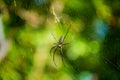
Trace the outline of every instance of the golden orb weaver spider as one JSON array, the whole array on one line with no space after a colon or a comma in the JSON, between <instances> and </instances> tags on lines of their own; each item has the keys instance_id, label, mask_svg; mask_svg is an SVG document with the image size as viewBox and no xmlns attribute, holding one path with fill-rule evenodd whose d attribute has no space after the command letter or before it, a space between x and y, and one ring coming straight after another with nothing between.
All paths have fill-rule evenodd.
<instances>
[{"instance_id":1,"label":"golden orb weaver spider","mask_svg":"<svg viewBox=\"0 0 120 80\"><path fill-rule=\"evenodd\" d=\"M64 39L65 40L71 26L67 29L67 31L65 35L60 37L58 41L52 33L52 35L56 41L56 43L54 44L57 44L50 49L50 54L51 54L53 50L53 59L55 66L56 64L54 58L55 55L57 50L59 49L60 55L62 58L62 63L63 61L63 50L62 49L63 45L70 44L68 43L64 43Z\"/></svg>"}]
</instances>

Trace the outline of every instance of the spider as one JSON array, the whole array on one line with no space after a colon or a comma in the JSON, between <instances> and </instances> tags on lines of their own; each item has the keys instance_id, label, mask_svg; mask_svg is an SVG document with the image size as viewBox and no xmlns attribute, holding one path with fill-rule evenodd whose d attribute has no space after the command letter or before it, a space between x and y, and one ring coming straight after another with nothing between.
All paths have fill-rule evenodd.
<instances>
[{"instance_id":1,"label":"spider","mask_svg":"<svg viewBox=\"0 0 120 80\"><path fill-rule=\"evenodd\" d=\"M64 39L65 40L71 26L67 29L67 30L66 34L61 36L58 41L52 33L52 35L56 41L55 46L53 46L50 50L50 54L51 54L53 50L53 59L55 66L56 64L54 59L54 55L55 55L57 50L59 49L60 56L62 57L62 63L63 61L63 52L62 48L65 44L66 45L70 43L64 43Z\"/></svg>"}]
</instances>

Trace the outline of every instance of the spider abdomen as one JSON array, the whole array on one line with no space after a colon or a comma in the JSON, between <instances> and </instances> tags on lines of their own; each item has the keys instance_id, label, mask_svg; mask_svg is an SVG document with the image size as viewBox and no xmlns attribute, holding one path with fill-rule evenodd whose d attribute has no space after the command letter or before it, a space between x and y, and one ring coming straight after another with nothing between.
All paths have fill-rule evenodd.
<instances>
[{"instance_id":1,"label":"spider abdomen","mask_svg":"<svg viewBox=\"0 0 120 80\"><path fill-rule=\"evenodd\" d=\"M62 43L64 40L64 36L61 36L59 40L59 43Z\"/></svg>"}]
</instances>

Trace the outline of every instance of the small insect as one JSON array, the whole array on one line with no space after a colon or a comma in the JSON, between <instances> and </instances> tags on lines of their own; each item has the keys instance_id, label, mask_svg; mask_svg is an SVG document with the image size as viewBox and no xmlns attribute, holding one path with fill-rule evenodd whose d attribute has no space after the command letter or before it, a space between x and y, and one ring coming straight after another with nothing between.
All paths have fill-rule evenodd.
<instances>
[{"instance_id":1,"label":"small insect","mask_svg":"<svg viewBox=\"0 0 120 80\"><path fill-rule=\"evenodd\" d=\"M58 41L52 33L52 35L56 41L55 46L53 46L50 50L50 54L51 54L53 50L53 59L55 66L56 64L54 59L54 55L55 55L57 50L59 50L60 55L62 58L62 63L63 61L63 52L62 48L65 44L66 45L70 43L64 43L64 39L65 40L71 26L70 26L67 31L65 35L60 37L60 39Z\"/></svg>"}]
</instances>

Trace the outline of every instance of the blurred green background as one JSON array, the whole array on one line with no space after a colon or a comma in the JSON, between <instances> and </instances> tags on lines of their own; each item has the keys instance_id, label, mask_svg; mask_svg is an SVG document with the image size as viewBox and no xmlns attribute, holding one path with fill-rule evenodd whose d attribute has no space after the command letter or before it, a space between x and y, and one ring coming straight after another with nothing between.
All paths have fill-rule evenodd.
<instances>
[{"instance_id":1,"label":"blurred green background","mask_svg":"<svg viewBox=\"0 0 120 80\"><path fill-rule=\"evenodd\" d=\"M120 0L109 1L111 0L0 0L0 80L120 80L120 6ZM63 46L63 63L62 61L62 57L60 54L59 50L57 50L55 55L55 59L53 62L53 55L54 54L50 55L50 49L55 45L56 41L53 36L54 35L58 41L61 36L65 34L70 26L71 27L65 39L64 43L70 43L70 44ZM56 66L54 63L55 60Z\"/></svg>"}]
</instances>

